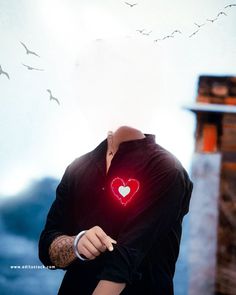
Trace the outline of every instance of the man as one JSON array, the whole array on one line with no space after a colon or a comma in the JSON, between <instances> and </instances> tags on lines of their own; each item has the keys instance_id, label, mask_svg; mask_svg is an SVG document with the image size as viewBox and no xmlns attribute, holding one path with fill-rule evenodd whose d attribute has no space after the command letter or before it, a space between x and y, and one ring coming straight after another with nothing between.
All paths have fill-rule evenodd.
<instances>
[{"instance_id":1,"label":"man","mask_svg":"<svg viewBox=\"0 0 236 295\"><path fill-rule=\"evenodd\" d=\"M145 134L134 128L123 126L114 132L110 132L107 139L102 142L96 149L81 157L76 159L68 166L56 191L56 198L48 214L45 227L41 234L39 242L39 257L44 265L53 265L57 268L67 270L58 294L63 295L73 294L90 295L137 295L142 294L169 295L173 294L173 279L176 261L178 256L181 234L181 226L184 215L188 213L192 184L186 172L178 160L170 153L156 143L154 135Z\"/></svg>"}]
</instances>

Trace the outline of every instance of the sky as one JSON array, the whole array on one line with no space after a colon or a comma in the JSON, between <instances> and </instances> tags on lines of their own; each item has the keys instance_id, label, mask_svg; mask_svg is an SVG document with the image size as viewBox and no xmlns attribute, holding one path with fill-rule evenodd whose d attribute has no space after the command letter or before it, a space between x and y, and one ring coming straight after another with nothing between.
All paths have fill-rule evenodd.
<instances>
[{"instance_id":1,"label":"sky","mask_svg":"<svg viewBox=\"0 0 236 295\"><path fill-rule=\"evenodd\" d=\"M0 196L4 197L14 195L31 181L47 176L61 178L67 165L79 156L95 148L106 136L108 130L113 130L122 125L128 125L156 135L156 141L176 155L189 172L191 167L191 159L194 149L195 116L182 107L195 102L198 78L201 74L222 75L235 75L236 67L236 7L223 9L228 4L236 3L236 1L214 0L197 1L189 0L171 1L137 0L137 4L132 8L122 1L102 0L87 1L63 0L0 0L0 64L10 77L0 74ZM27 55L21 41L40 56ZM176 29L182 32L161 41L154 41L170 34ZM50 89L54 97L59 99L60 105L54 100L49 101L49 94L45 89ZM206 20L215 18L220 11L226 12L213 23ZM188 37L198 29L194 23L205 24L194 36ZM28 70L22 63L44 70L40 71ZM144 30L142 34L136 30Z\"/></svg>"}]
</instances>

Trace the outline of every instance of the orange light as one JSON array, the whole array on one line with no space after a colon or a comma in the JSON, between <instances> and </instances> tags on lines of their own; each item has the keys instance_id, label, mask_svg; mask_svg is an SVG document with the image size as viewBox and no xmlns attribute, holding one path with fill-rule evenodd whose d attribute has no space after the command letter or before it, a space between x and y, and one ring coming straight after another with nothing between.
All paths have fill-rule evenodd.
<instances>
[{"instance_id":1,"label":"orange light","mask_svg":"<svg viewBox=\"0 0 236 295\"><path fill-rule=\"evenodd\" d=\"M210 124L205 124L203 127L203 140L202 151L207 153L216 152L217 148L217 130L216 125Z\"/></svg>"}]
</instances>

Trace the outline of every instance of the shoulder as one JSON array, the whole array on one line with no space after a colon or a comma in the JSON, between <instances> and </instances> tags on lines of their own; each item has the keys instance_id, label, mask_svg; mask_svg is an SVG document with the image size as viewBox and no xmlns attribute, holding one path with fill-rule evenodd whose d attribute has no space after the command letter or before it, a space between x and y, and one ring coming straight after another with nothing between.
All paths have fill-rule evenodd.
<instances>
[{"instance_id":1,"label":"shoulder","mask_svg":"<svg viewBox=\"0 0 236 295\"><path fill-rule=\"evenodd\" d=\"M86 168L89 164L89 162L91 158L91 152L90 152L76 158L67 166L66 171L65 173L68 174L69 177L75 175L79 172Z\"/></svg>"},{"instance_id":2,"label":"shoulder","mask_svg":"<svg viewBox=\"0 0 236 295\"><path fill-rule=\"evenodd\" d=\"M164 183L168 186L173 183L178 182L185 183L190 181L188 174L184 167L183 167L181 163L172 153L161 146L157 144L148 152L147 156L148 162L148 168L149 174L153 180Z\"/></svg>"},{"instance_id":3,"label":"shoulder","mask_svg":"<svg viewBox=\"0 0 236 295\"><path fill-rule=\"evenodd\" d=\"M100 158L106 146L106 140L104 140L94 149L85 154L82 155L76 158L68 165L66 169L65 174L72 177L84 172L85 170L93 165L96 160Z\"/></svg>"},{"instance_id":4,"label":"shoulder","mask_svg":"<svg viewBox=\"0 0 236 295\"><path fill-rule=\"evenodd\" d=\"M180 173L183 169L183 167L179 160L169 151L161 146L157 144L156 143L148 153L149 164L153 172L159 172L157 171L166 172L164 171L168 172L180 171Z\"/></svg>"}]
</instances>

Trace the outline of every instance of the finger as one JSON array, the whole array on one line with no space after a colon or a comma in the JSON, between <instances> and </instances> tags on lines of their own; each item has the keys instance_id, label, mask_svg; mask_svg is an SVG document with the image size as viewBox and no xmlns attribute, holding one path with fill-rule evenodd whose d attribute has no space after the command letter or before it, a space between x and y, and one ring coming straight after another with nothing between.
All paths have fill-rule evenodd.
<instances>
[{"instance_id":1,"label":"finger","mask_svg":"<svg viewBox=\"0 0 236 295\"><path fill-rule=\"evenodd\" d=\"M98 251L104 252L106 250L106 246L105 245L101 243L100 239L95 235L94 234L90 235L88 235L90 234L86 235L86 237L93 245Z\"/></svg>"},{"instance_id":2,"label":"finger","mask_svg":"<svg viewBox=\"0 0 236 295\"><path fill-rule=\"evenodd\" d=\"M95 233L100 237L105 236L107 236L105 232L103 231L101 227L97 226L95 226L94 229L95 229Z\"/></svg>"},{"instance_id":3,"label":"finger","mask_svg":"<svg viewBox=\"0 0 236 295\"><path fill-rule=\"evenodd\" d=\"M84 255L86 258L91 260L96 258L96 256L95 256L91 253L83 246L81 250L81 253L80 254Z\"/></svg>"},{"instance_id":4,"label":"finger","mask_svg":"<svg viewBox=\"0 0 236 295\"><path fill-rule=\"evenodd\" d=\"M100 251L91 243L89 239L85 236L84 238L83 245L92 255L96 256L96 257L100 255Z\"/></svg>"},{"instance_id":5,"label":"finger","mask_svg":"<svg viewBox=\"0 0 236 295\"><path fill-rule=\"evenodd\" d=\"M109 249L111 251L113 250L113 246L110 240L104 231L100 228L97 229L95 233L100 240L102 244L104 244L108 250Z\"/></svg>"},{"instance_id":6,"label":"finger","mask_svg":"<svg viewBox=\"0 0 236 295\"><path fill-rule=\"evenodd\" d=\"M101 242L105 245L108 250L111 251L114 249L110 238L109 236L102 236L101 238Z\"/></svg>"},{"instance_id":7,"label":"finger","mask_svg":"<svg viewBox=\"0 0 236 295\"><path fill-rule=\"evenodd\" d=\"M98 237L102 243L103 244L104 244L109 251L112 251L113 250L113 246L111 240L111 238L107 235L106 234L100 227L98 227L95 232Z\"/></svg>"}]
</instances>

